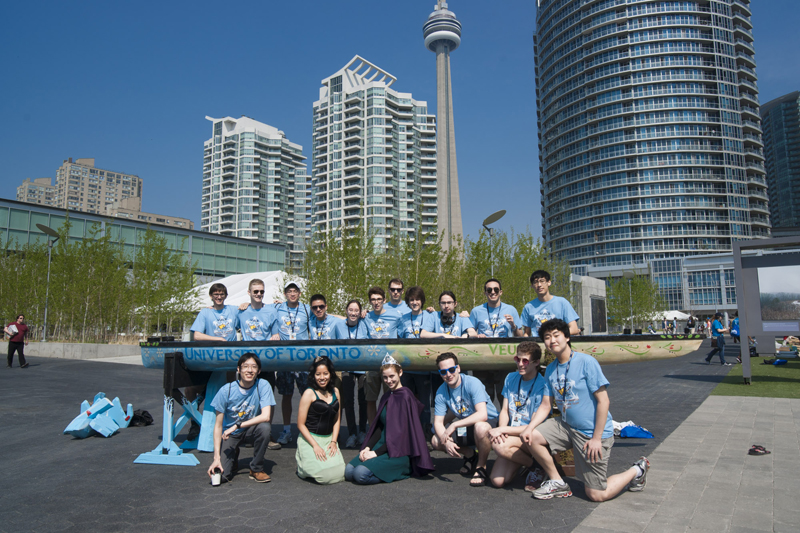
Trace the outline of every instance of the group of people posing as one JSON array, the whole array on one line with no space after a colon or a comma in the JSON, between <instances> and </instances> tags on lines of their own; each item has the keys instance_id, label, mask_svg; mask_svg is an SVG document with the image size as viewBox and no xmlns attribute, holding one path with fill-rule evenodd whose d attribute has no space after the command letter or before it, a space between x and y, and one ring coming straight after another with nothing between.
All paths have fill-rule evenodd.
<instances>
[{"instance_id":1,"label":"group of people posing","mask_svg":"<svg viewBox=\"0 0 800 533\"><path fill-rule=\"evenodd\" d=\"M404 371L389 354L376 372L345 372L338 378L332 361L326 357L316 357L308 372L278 372L273 380L281 396L284 426L278 443L291 442L291 398L296 385L301 394L297 418L298 440L296 456L298 476L326 485L346 480L363 485L428 475L434 468L429 448L463 460L461 474L471 477L470 486L503 486L527 470L526 487L538 499L571 496L571 490L561 479L552 454L572 448L578 474L590 499L603 502L626 488L635 492L644 488L649 462L643 457L623 473L606 478L606 468L614 438L605 378L595 358L572 350L568 339L578 332L578 316L567 300L549 294L550 276L546 271L535 271L530 280L538 298L526 304L521 318L514 307L501 302L501 282L492 278L484 284L486 303L473 309L468 318L456 313L457 299L450 290L439 295L440 312L425 308L425 295L421 287L409 287L402 301L403 283L395 278L389 283L390 301L381 287L370 288L368 296L372 310L365 313L357 299L348 303L346 318L329 315L324 295L314 294L307 305L300 303L300 288L292 282L285 286L285 303L264 305L264 283L253 279L248 290L252 301L237 308L223 305L228 292L220 283L210 287L213 307L202 311L192 327L196 340L234 340L237 326L241 329L243 340L357 339L533 336L541 340L557 359L540 375L541 350L536 342L520 342L513 357L517 370L511 373L475 372L473 377L462 372L456 355L448 352L436 357L437 373ZM269 443L274 398L269 372L260 380L261 362L255 354L244 354L238 362L237 380L222 387L211 403L216 412L214 460L208 472L220 471L226 481L238 471L238 451L245 437L254 438L254 457L250 464L250 478L262 482L271 480L263 470L264 455ZM345 447L360 447L358 455L346 466L338 446L342 406L345 412L349 434ZM358 390L360 419L357 426L353 398ZM492 449L498 455L489 473L487 462ZM562 416L550 418L554 401ZM430 401L435 378L440 384ZM499 411L493 402L494 394L502 406ZM382 382L384 393L378 405Z\"/></svg>"}]
</instances>

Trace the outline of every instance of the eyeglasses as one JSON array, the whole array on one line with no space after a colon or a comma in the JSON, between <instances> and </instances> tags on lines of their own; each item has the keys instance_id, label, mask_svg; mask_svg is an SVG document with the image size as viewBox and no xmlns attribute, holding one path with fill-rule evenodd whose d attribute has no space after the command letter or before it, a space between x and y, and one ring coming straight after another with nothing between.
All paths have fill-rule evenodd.
<instances>
[{"instance_id":1,"label":"eyeglasses","mask_svg":"<svg viewBox=\"0 0 800 533\"><path fill-rule=\"evenodd\" d=\"M498 293L502 290L498 287L488 287L490 288L486 288L486 292L490 294L494 293Z\"/></svg>"},{"instance_id":2,"label":"eyeglasses","mask_svg":"<svg viewBox=\"0 0 800 533\"><path fill-rule=\"evenodd\" d=\"M265 292L265 290L254 290L251 292L255 295L258 295L266 293Z\"/></svg>"},{"instance_id":3,"label":"eyeglasses","mask_svg":"<svg viewBox=\"0 0 800 533\"><path fill-rule=\"evenodd\" d=\"M324 305L321 305L311 306L311 309L317 311L315 310L320 310L325 309L326 305L322 304Z\"/></svg>"},{"instance_id":4,"label":"eyeglasses","mask_svg":"<svg viewBox=\"0 0 800 533\"><path fill-rule=\"evenodd\" d=\"M439 302L440 306L446 306L455 305L455 302L453 301L441 301Z\"/></svg>"},{"instance_id":5,"label":"eyeglasses","mask_svg":"<svg viewBox=\"0 0 800 533\"><path fill-rule=\"evenodd\" d=\"M298 294L300 291L296 289L288 289L284 292L287 294Z\"/></svg>"},{"instance_id":6,"label":"eyeglasses","mask_svg":"<svg viewBox=\"0 0 800 533\"><path fill-rule=\"evenodd\" d=\"M258 370L258 366L256 365L245 365L240 368L243 370Z\"/></svg>"},{"instance_id":7,"label":"eyeglasses","mask_svg":"<svg viewBox=\"0 0 800 533\"><path fill-rule=\"evenodd\" d=\"M215 293L211 295L213 296L211 297L227 297L227 293Z\"/></svg>"},{"instance_id":8,"label":"eyeglasses","mask_svg":"<svg viewBox=\"0 0 800 533\"><path fill-rule=\"evenodd\" d=\"M539 285L544 285L548 283L548 280L540 278L536 279L532 282L533 287L534 286Z\"/></svg>"},{"instance_id":9,"label":"eyeglasses","mask_svg":"<svg viewBox=\"0 0 800 533\"><path fill-rule=\"evenodd\" d=\"M391 288L391 287L389 288L390 292L402 292L403 289L401 288Z\"/></svg>"},{"instance_id":10,"label":"eyeglasses","mask_svg":"<svg viewBox=\"0 0 800 533\"><path fill-rule=\"evenodd\" d=\"M445 376L449 373L451 374L455 374L457 369L457 366L453 366L445 369L441 369L438 371L441 376Z\"/></svg>"},{"instance_id":11,"label":"eyeglasses","mask_svg":"<svg viewBox=\"0 0 800 533\"><path fill-rule=\"evenodd\" d=\"M369 302L380 302L384 300L384 298L370 298Z\"/></svg>"},{"instance_id":12,"label":"eyeglasses","mask_svg":"<svg viewBox=\"0 0 800 533\"><path fill-rule=\"evenodd\" d=\"M526 366L529 365L532 361L529 359L522 359L515 355L514 360L517 364L523 364L521 365Z\"/></svg>"}]
</instances>

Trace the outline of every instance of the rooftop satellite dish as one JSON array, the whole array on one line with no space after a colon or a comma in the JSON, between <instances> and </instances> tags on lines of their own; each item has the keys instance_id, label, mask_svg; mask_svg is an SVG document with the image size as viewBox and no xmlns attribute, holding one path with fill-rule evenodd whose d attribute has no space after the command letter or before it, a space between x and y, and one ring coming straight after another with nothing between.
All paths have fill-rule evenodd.
<instances>
[{"instance_id":1,"label":"rooftop satellite dish","mask_svg":"<svg viewBox=\"0 0 800 533\"><path fill-rule=\"evenodd\" d=\"M483 221L483 225L486 226L495 222L499 220L506 214L506 210L501 210L492 214Z\"/></svg>"},{"instance_id":2,"label":"rooftop satellite dish","mask_svg":"<svg viewBox=\"0 0 800 533\"><path fill-rule=\"evenodd\" d=\"M37 228L41 231L50 236L55 238L59 238L61 236L56 231L49 227L42 224L36 224Z\"/></svg>"}]
</instances>

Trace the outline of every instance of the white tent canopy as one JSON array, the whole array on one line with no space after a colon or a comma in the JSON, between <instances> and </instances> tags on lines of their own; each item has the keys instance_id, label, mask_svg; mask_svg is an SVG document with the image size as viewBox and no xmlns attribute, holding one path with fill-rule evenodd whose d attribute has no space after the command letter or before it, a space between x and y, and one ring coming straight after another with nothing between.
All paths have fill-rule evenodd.
<instances>
[{"instance_id":1,"label":"white tent canopy","mask_svg":"<svg viewBox=\"0 0 800 533\"><path fill-rule=\"evenodd\" d=\"M283 289L285 284L291 281L297 283L302 289L306 281L282 271L266 271L234 275L202 285L195 289L199 293L193 310L198 312L202 309L212 305L211 299L208 293L212 284L221 283L226 286L228 293L225 305L237 305L251 301L248 292L249 283L253 279L261 279L265 285L264 302L269 304L275 299L283 299Z\"/></svg>"},{"instance_id":2,"label":"white tent canopy","mask_svg":"<svg viewBox=\"0 0 800 533\"><path fill-rule=\"evenodd\" d=\"M672 320L673 318L677 318L677 320L687 320L691 315L675 310L670 311L666 311L662 312L658 315L659 320L665 318L668 320Z\"/></svg>"}]
</instances>

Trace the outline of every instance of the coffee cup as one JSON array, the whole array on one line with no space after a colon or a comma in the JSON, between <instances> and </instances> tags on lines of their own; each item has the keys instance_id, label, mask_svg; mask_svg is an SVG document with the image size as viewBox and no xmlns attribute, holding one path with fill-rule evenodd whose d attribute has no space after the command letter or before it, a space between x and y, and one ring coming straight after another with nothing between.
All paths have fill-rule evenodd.
<instances>
[{"instance_id":1,"label":"coffee cup","mask_svg":"<svg viewBox=\"0 0 800 533\"><path fill-rule=\"evenodd\" d=\"M221 470L219 469L215 469L211 477L211 482L212 486L219 486L221 483Z\"/></svg>"}]
</instances>

